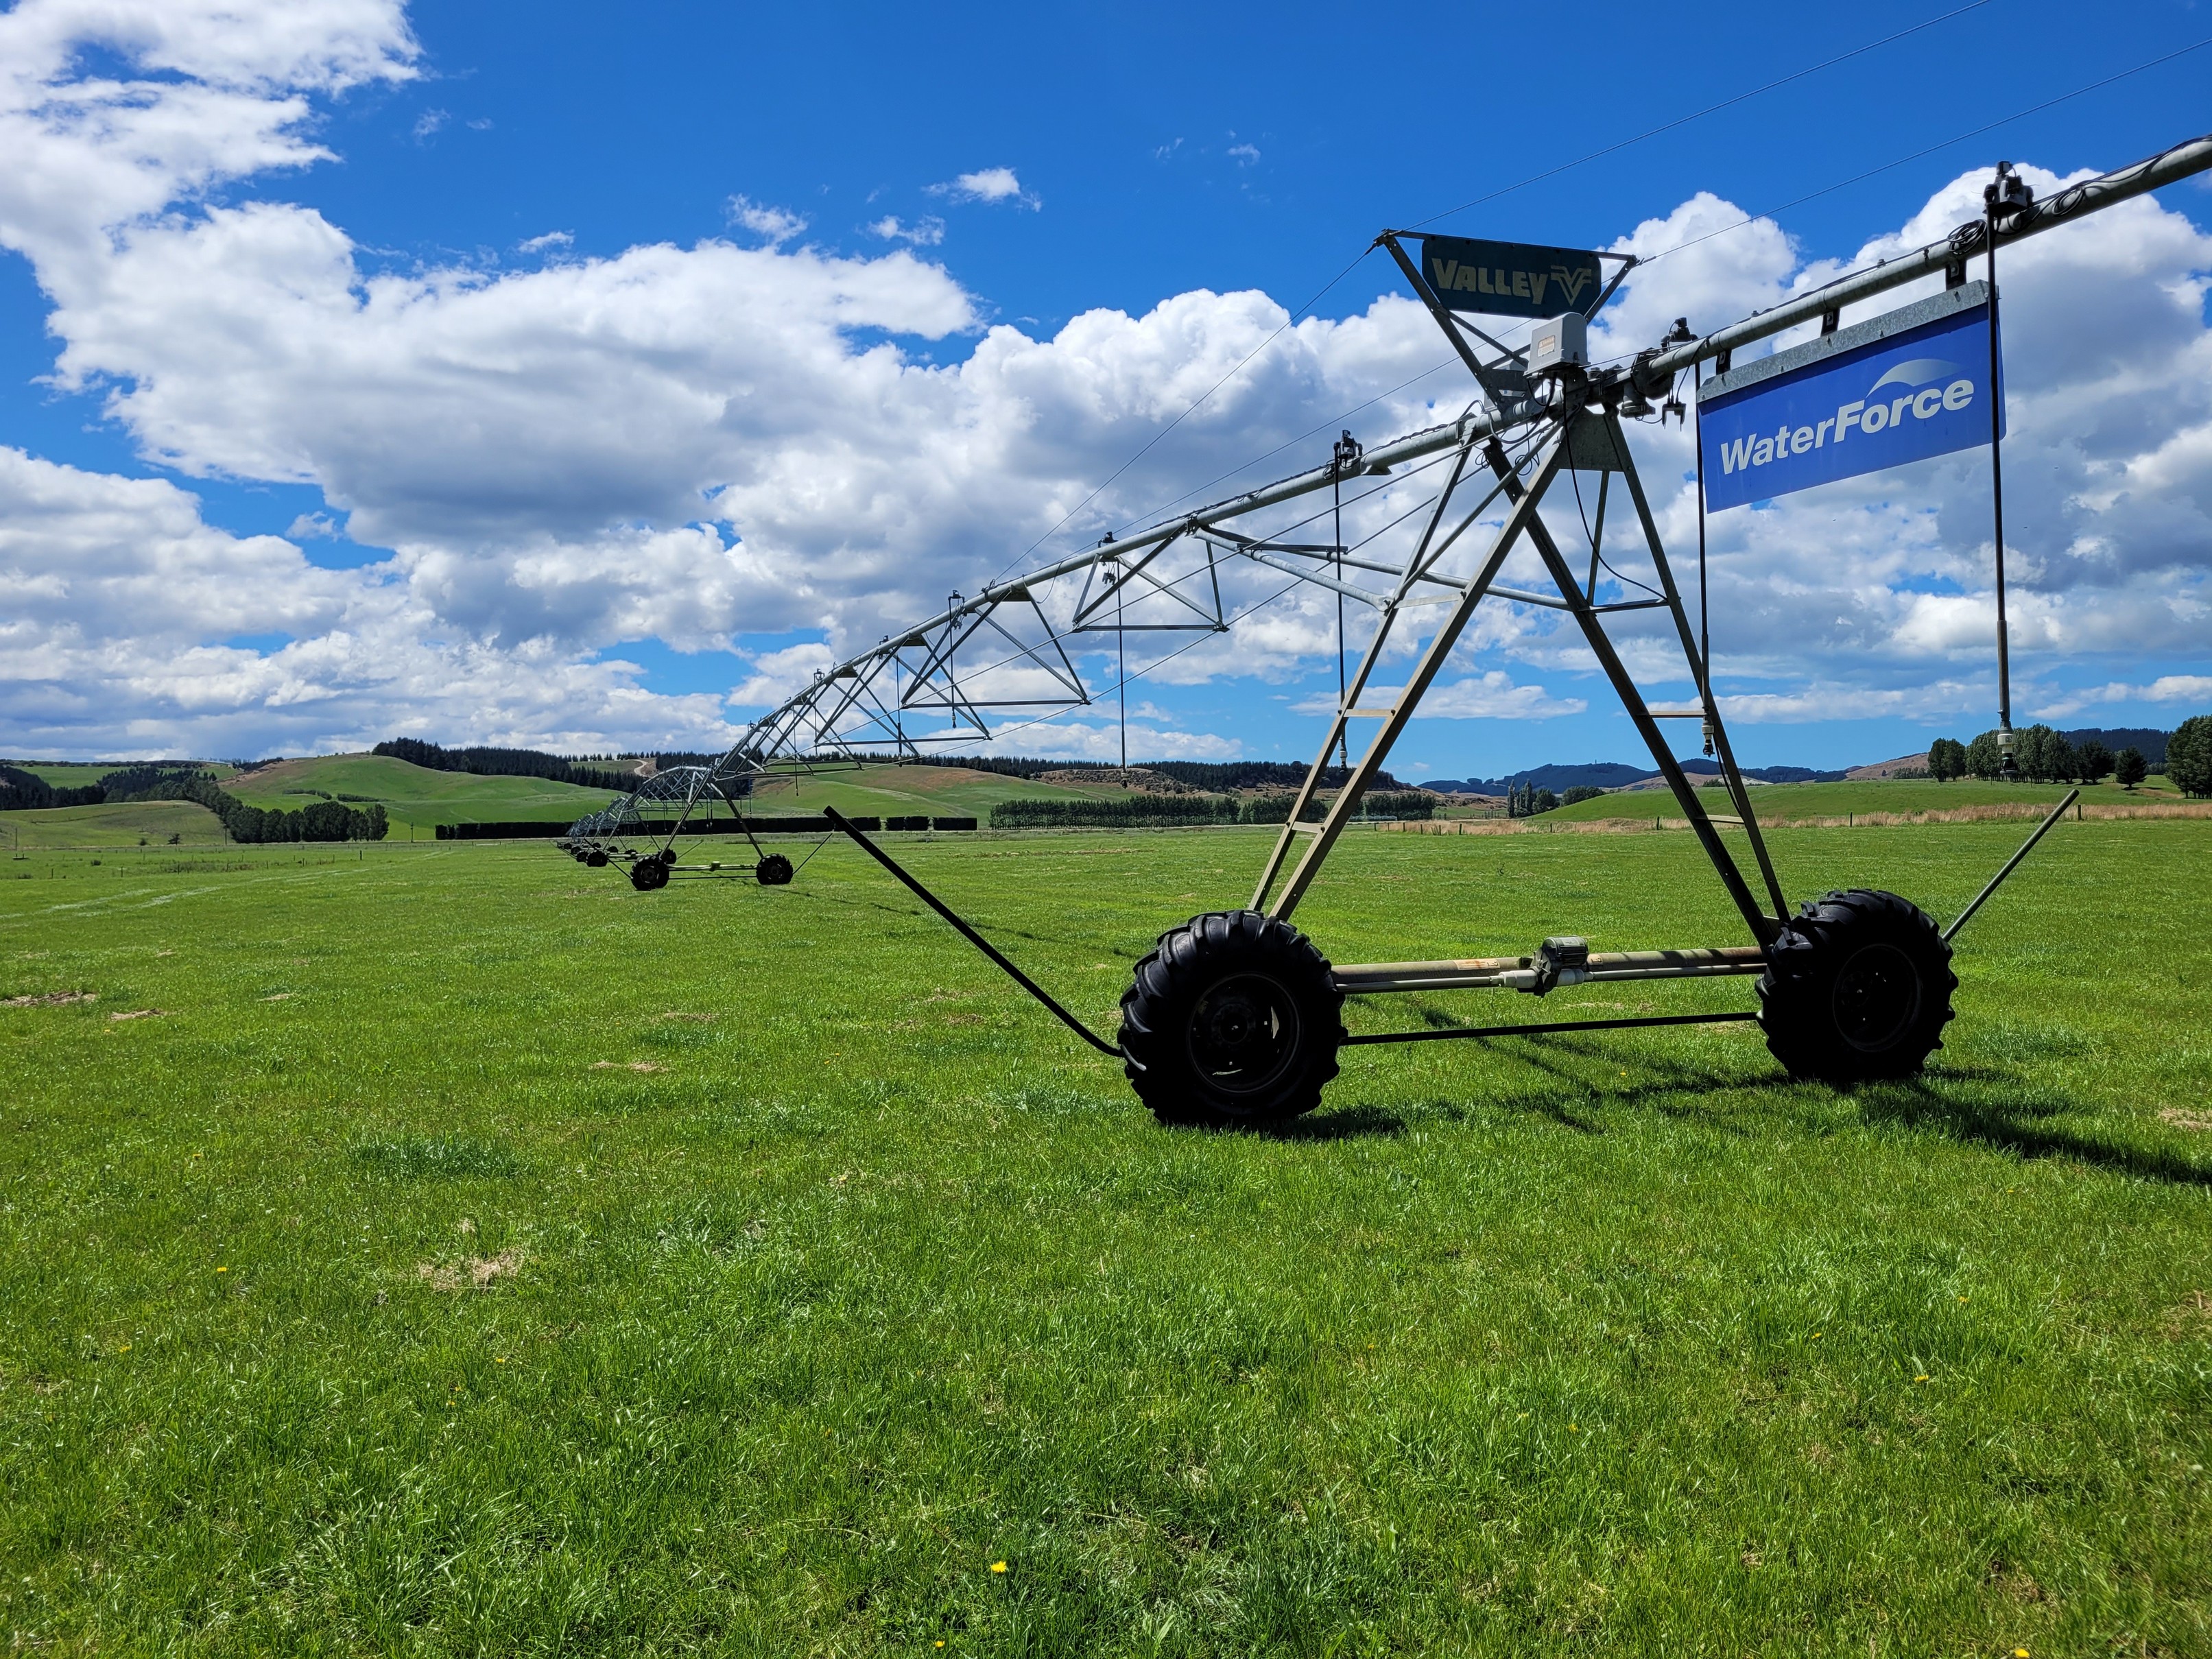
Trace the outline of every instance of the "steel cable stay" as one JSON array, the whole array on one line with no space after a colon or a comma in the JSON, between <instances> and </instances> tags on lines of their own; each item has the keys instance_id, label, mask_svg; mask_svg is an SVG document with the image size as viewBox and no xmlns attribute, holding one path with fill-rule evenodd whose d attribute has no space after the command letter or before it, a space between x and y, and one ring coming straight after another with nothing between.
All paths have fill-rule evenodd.
<instances>
[{"instance_id":1,"label":"steel cable stay","mask_svg":"<svg viewBox=\"0 0 2212 1659\"><path fill-rule=\"evenodd\" d=\"M1699 336L1685 324L1626 361L1590 362L1583 330L1626 275L1626 257L1429 236L1419 267L1389 231L1377 238L1486 395L1455 419L1363 447L1345 430L1326 461L1000 581L829 668L754 721L713 766L672 769L569 837L579 857L609 862L604 830L641 824L641 804L666 807L667 846L632 863L638 885L666 884L678 833L735 805L769 769L919 757L923 744L998 742L1115 693L1126 762L1127 687L1305 586L1338 604L1340 697L1243 908L1200 915L1169 931L1134 967L1115 1043L1090 1030L853 826L831 819L1096 1048L1118 1054L1139 1095L1165 1121L1274 1125L1315 1107L1345 1048L1462 1036L1486 1040L1753 1018L1790 1074L1843 1084L1917 1073L1952 1018L1952 939L2060 817L2054 811L1948 929L1899 895L1855 888L1790 907L1712 686L1705 517L1781 479L1781 492L1918 459L1854 443L1845 471L1808 477L1746 471L1815 447L1809 426L1737 444L1733 480L1713 498L1703 422L1740 405L1759 421L1796 410L1779 396L1905 361L1937 337L1987 346L1986 397L1966 378L1847 404L1838 412L1865 411L1861 433L1970 406L1984 438L1929 429L1942 454L2000 435L1994 284L1966 282L1966 261L2212 168L2212 137L2205 136L2038 200L2001 173L1984 214L1939 239ZM1534 604L1567 615L1650 754L1655 772L1742 921L1744 944L1599 951L1580 934L1554 934L1527 956L1334 964L1292 920L1483 605ZM1492 989L1545 995L1580 986L1758 975L1756 1012L1673 1014L1350 1035L1341 1023L1345 997ZM1686 373L1700 401L1698 617L1692 619L1644 487L1625 422L1682 410L1674 389ZM1619 617L1662 610L1697 706L1653 708L1622 659ZM1698 720L1717 774L1701 793L1666 734L1669 719ZM1839 331L1840 312L1941 273L1945 291ZM1604 545L1616 493L1656 586L1626 574ZM1564 474L1589 552L1578 572L1543 512ZM1341 514L1446 466L1440 487L1377 508L1376 527L1347 542ZM1083 677L1081 634L1114 632L1114 685L1097 689ZM1525 351L1454 319L1463 312L1534 319ZM1818 319L1822 337L1732 370L1734 352ZM1500 586L1507 562L1525 552L1540 563L1548 593ZM1127 635L1140 630L1193 636L1133 667ZM1289 577L1262 597L1221 576L1240 562ZM1348 598L1375 611L1357 668L1348 668ZM1533 310L1553 280L1583 309ZM1401 651L1409 661L1402 684L1377 685L1377 668ZM1638 641L1649 672L1662 629ZM1595 520L1579 476L1598 477ZM1300 540L1326 515L1328 541Z\"/></svg>"}]
</instances>

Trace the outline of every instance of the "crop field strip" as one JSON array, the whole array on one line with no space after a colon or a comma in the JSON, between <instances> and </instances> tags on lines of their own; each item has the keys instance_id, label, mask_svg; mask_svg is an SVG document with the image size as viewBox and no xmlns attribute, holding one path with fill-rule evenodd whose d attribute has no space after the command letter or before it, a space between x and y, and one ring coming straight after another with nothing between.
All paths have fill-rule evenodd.
<instances>
[{"instance_id":1,"label":"crop field strip","mask_svg":"<svg viewBox=\"0 0 2212 1659\"><path fill-rule=\"evenodd\" d=\"M2202 823L2066 823L1961 939L1960 1021L1925 1079L1846 1093L1788 1085L1748 1027L1353 1050L1322 1111L1280 1138L1160 1130L1118 1079L848 846L830 845L790 889L702 884L643 896L532 845L203 850L58 875L0 890L0 1032L13 1075L0 1169L0 1616L26 1650L1101 1653L2205 1651L2212 1644L2212 1052ZM1731 940L1733 917L1686 836L1354 839L1299 917L1338 960L1516 951L1570 927L1602 948ZM1094 1025L1109 1028L1129 962L1172 921L1244 897L1264 830L915 841L901 856ZM1954 915L2021 837L2000 823L1789 833L1775 843L1790 891L1875 884ZM1750 1006L1748 981L1355 1001L1352 1029Z\"/></svg>"}]
</instances>

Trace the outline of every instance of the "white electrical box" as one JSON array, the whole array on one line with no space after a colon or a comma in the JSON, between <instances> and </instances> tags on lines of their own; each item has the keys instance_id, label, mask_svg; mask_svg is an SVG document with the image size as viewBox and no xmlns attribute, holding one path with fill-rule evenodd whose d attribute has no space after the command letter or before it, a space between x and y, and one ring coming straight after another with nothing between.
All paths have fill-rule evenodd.
<instances>
[{"instance_id":1,"label":"white electrical box","mask_svg":"<svg viewBox=\"0 0 2212 1659\"><path fill-rule=\"evenodd\" d=\"M1531 374L1554 374L1567 368L1586 368L1589 364L1586 317L1577 312L1569 312L1557 317L1538 320L1532 327L1527 368Z\"/></svg>"}]
</instances>

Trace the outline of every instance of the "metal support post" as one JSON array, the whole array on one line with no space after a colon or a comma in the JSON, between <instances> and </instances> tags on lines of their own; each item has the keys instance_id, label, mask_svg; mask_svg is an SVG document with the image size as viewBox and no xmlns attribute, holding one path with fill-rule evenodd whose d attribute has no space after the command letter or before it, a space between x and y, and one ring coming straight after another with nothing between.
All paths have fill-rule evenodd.
<instances>
[{"instance_id":1,"label":"metal support post","mask_svg":"<svg viewBox=\"0 0 2212 1659\"><path fill-rule=\"evenodd\" d=\"M1712 702L1710 683L1711 669L1707 528L1702 453L1702 418L1698 419L1693 434L1698 536L1698 566L1699 583L1699 623L1697 661L1701 701L1709 705ZM1702 362L1693 365L1693 405L1701 399ZM1716 751L1710 724L1704 732L1704 752L1710 757Z\"/></svg>"},{"instance_id":2,"label":"metal support post","mask_svg":"<svg viewBox=\"0 0 2212 1659\"><path fill-rule=\"evenodd\" d=\"M1996 257L2000 213L2015 205L2027 190L2008 162L2000 162L1996 179L1985 191L1989 305L1990 453L1999 704L1998 742L2001 775L2008 778L2018 775L2010 709L2001 444L2002 422L2002 398Z\"/></svg>"}]
</instances>

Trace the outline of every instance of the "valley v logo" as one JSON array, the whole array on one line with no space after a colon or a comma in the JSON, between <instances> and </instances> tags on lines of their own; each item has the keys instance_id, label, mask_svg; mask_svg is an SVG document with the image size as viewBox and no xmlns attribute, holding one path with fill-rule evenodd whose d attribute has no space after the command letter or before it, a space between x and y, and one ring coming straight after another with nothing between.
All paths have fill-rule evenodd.
<instances>
[{"instance_id":1,"label":"valley v logo","mask_svg":"<svg viewBox=\"0 0 2212 1659\"><path fill-rule=\"evenodd\" d=\"M1555 264L1547 270L1477 265L1431 257L1431 283L1440 296L1448 294L1469 294L1525 301L1540 308L1544 304L1547 285L1556 285L1553 297L1561 306L1545 315L1559 315L1559 309L1577 309L1583 292L1593 280L1591 271Z\"/></svg>"},{"instance_id":2,"label":"valley v logo","mask_svg":"<svg viewBox=\"0 0 2212 1659\"><path fill-rule=\"evenodd\" d=\"M1540 319L1588 309L1603 289L1597 255L1577 250L1442 236L1423 237L1421 270L1438 301L1455 310Z\"/></svg>"},{"instance_id":3,"label":"valley v logo","mask_svg":"<svg viewBox=\"0 0 2212 1659\"><path fill-rule=\"evenodd\" d=\"M1988 441L1989 311L1985 301L1962 303L1948 295L1742 368L1708 384L1699 401L1699 420L1708 508L1718 510L1983 444ZM1923 323L1909 315L1924 310L1938 313ZM1892 331L1897 319L1911 325Z\"/></svg>"}]
</instances>

